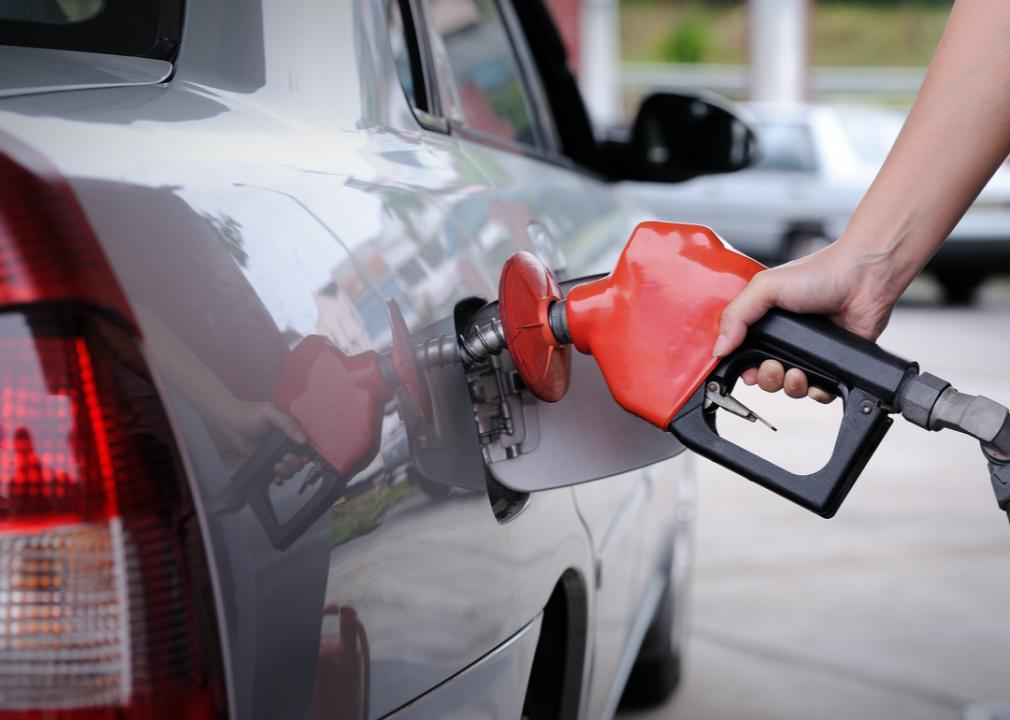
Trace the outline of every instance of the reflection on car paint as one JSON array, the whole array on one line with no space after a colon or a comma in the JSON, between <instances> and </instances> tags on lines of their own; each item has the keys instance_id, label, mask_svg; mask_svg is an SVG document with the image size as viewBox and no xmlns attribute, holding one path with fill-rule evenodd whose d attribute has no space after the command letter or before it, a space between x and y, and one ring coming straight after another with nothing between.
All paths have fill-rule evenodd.
<instances>
[{"instance_id":1,"label":"reflection on car paint","mask_svg":"<svg viewBox=\"0 0 1010 720\"><path fill-rule=\"evenodd\" d=\"M384 429L390 426L395 434L405 437L404 426L423 432L428 443L437 438L430 391L412 339L395 300L386 302L393 343L389 349L346 355L319 334L302 339L285 357L282 377L274 395L274 405L294 419L307 438L307 446L295 440L282 428L274 428L249 459L243 463L212 507L212 512L235 512L248 502L276 549L285 550L340 498L346 486L378 456ZM302 506L279 517L270 488L281 478L276 469L291 456L310 466L299 480L298 496L304 495ZM381 443L383 466L391 467L410 462L409 441L401 444ZM405 425L385 423L392 416L384 410L396 396L398 413ZM290 505L293 499L288 494L276 499ZM312 485L318 486L312 493L304 493Z\"/></svg>"},{"instance_id":2,"label":"reflection on car paint","mask_svg":"<svg viewBox=\"0 0 1010 720\"><path fill-rule=\"evenodd\" d=\"M319 335L347 355L380 350L391 342L392 332L384 307L388 299L400 300L409 326L430 325L413 335L413 342L454 334L453 309L460 294L490 296L494 286L485 244L472 242L476 235L497 249L508 234L489 197L480 198L466 185L442 194L434 204L382 187L386 202L376 202L377 184L325 174L312 174L297 203L249 184L207 188L200 186L116 189L129 207L156 207L173 249L159 266L127 248L117 258L131 263L132 293L171 397L195 413L215 444L190 447L207 503L211 503L262 441L232 421L273 399L287 354L308 336ZM277 581L259 585L255 579L289 555L305 596L297 603L307 623L323 603L363 607L361 624L378 617L378 650L371 659L390 670L375 682L373 711L430 686L462 663L472 661L490 637L502 639L511 620L513 569L505 548L483 552L480 565L467 571L474 584L465 597L483 597L493 616L472 620L480 631L441 638L414 636L403 626L429 623L442 600L420 598L409 610L374 596L373 583L342 553L345 547L374 558L374 573L384 573L390 588L424 583L399 571L401 551L378 530L386 525L417 527L411 551L436 554L445 571L428 560L410 564L446 581L474 563L473 545L489 546L497 532L484 487L483 466L462 370L445 366L432 371L435 423L420 422L412 400L399 391L383 408L378 452L368 465L347 479L346 487L315 524L303 524L287 550L272 556L261 549L271 545L258 517L248 509L209 518L223 584L256 602L229 615L239 665L252 665L242 676L262 678L277 672L260 649L284 644L281 627L296 633L291 615L274 628L268 616ZM270 508L280 523L290 519L318 488L301 475L280 486L267 483ZM305 209L335 228L334 212L350 201L373 223L350 228L338 243ZM424 540L435 535L427 528L440 528L438 536L458 537L461 554L450 560L457 548L433 551ZM271 686L257 680L249 697L264 718L277 709L254 688ZM456 204L467 209L447 227L431 222ZM318 542L321 529L333 554L328 575ZM235 306L223 326L208 308ZM139 212L137 236L152 232ZM332 641L325 624L318 637L321 647ZM170 285L194 288L188 295L171 292ZM201 264L176 265L185 258L200 258ZM309 576L323 580L317 595ZM290 279L304 278L301 292ZM331 257L330 270L317 260Z\"/></svg>"},{"instance_id":3,"label":"reflection on car paint","mask_svg":"<svg viewBox=\"0 0 1010 720\"><path fill-rule=\"evenodd\" d=\"M502 261L516 249L536 250L555 266L549 241L563 243L574 274L584 274L623 238L635 219L609 186L566 168L420 131L405 100L386 41L381 3L336 2L308 14L256 1L225 6L215 0L186 8L186 42L171 82L156 87L60 93L3 101L3 125L53 156L79 196L136 313L161 398L165 400L205 522L228 675L229 709L235 718L281 717L386 715L469 667L534 619L562 571L592 578L586 536L601 533L632 479L538 496L513 523L500 525L489 505L488 482L465 376L458 365L428 370L433 402L431 422L421 419L402 390L382 406L377 454L351 475L336 501L282 551L275 547L251 507L210 516L206 510L272 430L262 419L281 380L285 357L306 338L320 335L346 356L384 349L393 339L384 305L397 300L414 343L455 335L454 308L466 298L493 298ZM605 677L612 644L624 640L622 593L632 591L634 568L656 565L643 540L593 596L593 613L604 620L592 633L594 676ZM269 502L280 523L290 519L322 482L307 468L281 485L269 484ZM522 683L496 671L491 679L499 691ZM552 238L528 237L529 222L538 221ZM594 489L601 499L576 509L574 503Z\"/></svg>"},{"instance_id":4,"label":"reflection on car paint","mask_svg":"<svg viewBox=\"0 0 1010 720\"><path fill-rule=\"evenodd\" d=\"M370 657L367 635L354 608L328 605L323 609L323 641L320 646L315 676L315 684L309 716L310 720L321 720L333 717L334 709L339 708L341 717L350 720L363 720L369 717Z\"/></svg>"}]
</instances>

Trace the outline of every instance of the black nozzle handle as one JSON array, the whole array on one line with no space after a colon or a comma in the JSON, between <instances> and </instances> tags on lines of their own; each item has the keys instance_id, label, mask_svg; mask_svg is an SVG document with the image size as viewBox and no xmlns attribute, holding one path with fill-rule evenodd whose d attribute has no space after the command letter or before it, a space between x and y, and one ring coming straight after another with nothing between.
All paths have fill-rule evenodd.
<instances>
[{"instance_id":1,"label":"black nozzle handle","mask_svg":"<svg viewBox=\"0 0 1010 720\"><path fill-rule=\"evenodd\" d=\"M311 452L307 447L290 439L287 434L278 429L274 429L258 444L252 455L247 458L232 476L230 482L222 491L215 504L215 509L219 512L233 512L243 507L257 490L257 484L262 482L264 478L271 482L274 477L273 467L287 454L302 454Z\"/></svg>"},{"instance_id":2,"label":"black nozzle handle","mask_svg":"<svg viewBox=\"0 0 1010 720\"><path fill-rule=\"evenodd\" d=\"M687 446L702 455L824 517L833 516L891 425L890 413L903 385L916 370L916 365L888 353L875 344L837 327L826 318L772 310L750 329L743 345L730 356L722 361L671 422L670 431ZM811 384L839 396L844 404L843 417L830 459L819 471L806 475L795 474L721 437L716 426L716 406L706 407L705 396L709 385L714 382L722 392L730 392L744 370L756 366L766 359L778 360L786 369L798 368L806 374Z\"/></svg>"},{"instance_id":3,"label":"black nozzle handle","mask_svg":"<svg viewBox=\"0 0 1010 720\"><path fill-rule=\"evenodd\" d=\"M720 436L715 425L715 413L705 409L705 388L701 387L671 423L670 430L684 445L715 462L823 517L829 518L833 516L893 422L875 398L857 389L850 390L844 399L845 411L832 454L825 466L810 475L795 474Z\"/></svg>"},{"instance_id":4,"label":"black nozzle handle","mask_svg":"<svg viewBox=\"0 0 1010 720\"><path fill-rule=\"evenodd\" d=\"M276 477L274 467L286 454L311 455L316 454L306 445L297 443L280 430L275 428L260 444L256 450L233 475L230 483L222 493L218 506L218 512L235 512L247 503L252 508L273 546L279 550L286 550L322 515L328 510L344 491L346 482L333 467L317 456L314 469L320 476L312 493L292 516L282 522L278 519L270 494L270 488Z\"/></svg>"}]
</instances>

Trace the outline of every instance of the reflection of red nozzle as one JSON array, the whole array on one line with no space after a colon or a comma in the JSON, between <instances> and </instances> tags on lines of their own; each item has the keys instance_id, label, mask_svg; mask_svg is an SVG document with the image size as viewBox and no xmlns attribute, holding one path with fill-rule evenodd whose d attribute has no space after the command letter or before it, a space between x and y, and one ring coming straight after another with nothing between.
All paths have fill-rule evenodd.
<instances>
[{"instance_id":1,"label":"reflection of red nozzle","mask_svg":"<svg viewBox=\"0 0 1010 720\"><path fill-rule=\"evenodd\" d=\"M426 378L417 358L417 354L401 311L395 300L391 299L386 301L392 335L392 344L390 350L390 355L396 376L400 384L413 399L425 420L431 422L433 412L432 401Z\"/></svg>"},{"instance_id":2,"label":"reflection of red nozzle","mask_svg":"<svg viewBox=\"0 0 1010 720\"><path fill-rule=\"evenodd\" d=\"M386 384L380 372L378 354L370 351L351 356L346 355L321 336L307 336L286 356L282 380L276 391L276 404L295 418L304 430L312 447L344 478L349 478L364 468L378 452L383 408L392 398L393 391Z\"/></svg>"},{"instance_id":3,"label":"reflection of red nozzle","mask_svg":"<svg viewBox=\"0 0 1010 720\"><path fill-rule=\"evenodd\" d=\"M389 352L393 373L383 375L379 353L371 351L348 356L322 337L314 335L305 338L286 356L281 382L276 391L276 405L296 418L308 437L309 443L343 478L349 478L367 466L378 452L384 406L390 401L397 386L403 387L416 403L422 415L429 420L432 412L430 393L424 376L418 365L414 348L401 313L394 300L389 300L388 307L393 340Z\"/></svg>"},{"instance_id":4,"label":"reflection of red nozzle","mask_svg":"<svg viewBox=\"0 0 1010 720\"><path fill-rule=\"evenodd\" d=\"M505 263L499 288L499 311L507 345L520 376L534 394L546 400L560 400L568 386L571 361L561 340L572 342L581 352L593 355L615 399L625 409L664 429L672 418L718 363L711 353L723 309L764 266L726 246L710 228L697 225L651 222L640 224L632 234L613 273L603 278L574 286L559 304L560 290L547 269L530 253L517 253Z\"/></svg>"}]
</instances>

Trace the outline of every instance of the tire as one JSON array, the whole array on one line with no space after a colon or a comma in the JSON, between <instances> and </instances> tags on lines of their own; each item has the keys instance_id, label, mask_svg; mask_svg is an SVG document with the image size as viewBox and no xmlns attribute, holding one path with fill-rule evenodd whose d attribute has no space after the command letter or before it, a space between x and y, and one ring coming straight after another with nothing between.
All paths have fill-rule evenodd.
<instances>
[{"instance_id":1,"label":"tire","mask_svg":"<svg viewBox=\"0 0 1010 720\"><path fill-rule=\"evenodd\" d=\"M684 665L686 620L694 546L694 522L697 500L696 479L692 462L678 484L677 497L677 518L670 562L669 579L643 639L635 662L629 675L620 703L624 708L639 708L655 706L668 700L679 686Z\"/></svg>"},{"instance_id":2,"label":"tire","mask_svg":"<svg viewBox=\"0 0 1010 720\"><path fill-rule=\"evenodd\" d=\"M789 234L784 243L786 250L785 262L795 260L827 247L832 242L821 232L817 232L812 231L797 231Z\"/></svg>"},{"instance_id":3,"label":"tire","mask_svg":"<svg viewBox=\"0 0 1010 720\"><path fill-rule=\"evenodd\" d=\"M675 630L676 618L673 583L671 582L666 588L642 644L642 648L630 674L620 702L621 707L631 708L650 707L666 701L678 687L681 677L681 655L680 638Z\"/></svg>"},{"instance_id":4,"label":"tire","mask_svg":"<svg viewBox=\"0 0 1010 720\"><path fill-rule=\"evenodd\" d=\"M945 304L959 306L968 306L974 303L978 288L985 278L979 275L971 273L937 273L937 279L943 289Z\"/></svg>"}]
</instances>

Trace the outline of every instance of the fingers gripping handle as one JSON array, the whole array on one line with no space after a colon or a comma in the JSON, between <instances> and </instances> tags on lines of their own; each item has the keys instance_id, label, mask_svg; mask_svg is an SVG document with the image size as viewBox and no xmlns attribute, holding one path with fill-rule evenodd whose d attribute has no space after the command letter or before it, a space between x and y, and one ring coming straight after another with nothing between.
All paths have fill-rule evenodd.
<instances>
[{"instance_id":1,"label":"fingers gripping handle","mask_svg":"<svg viewBox=\"0 0 1010 720\"><path fill-rule=\"evenodd\" d=\"M874 343L840 328L823 316L801 315L774 309L752 326L741 349L736 355L749 350L764 351L787 366L807 370L814 380L828 379L843 386L863 389L884 403L893 407L900 388L917 368L915 364L891 354Z\"/></svg>"}]
</instances>

